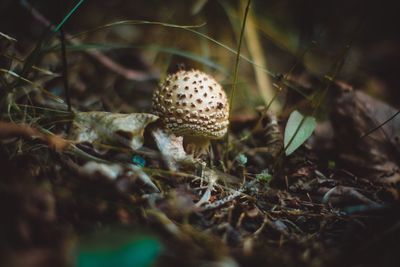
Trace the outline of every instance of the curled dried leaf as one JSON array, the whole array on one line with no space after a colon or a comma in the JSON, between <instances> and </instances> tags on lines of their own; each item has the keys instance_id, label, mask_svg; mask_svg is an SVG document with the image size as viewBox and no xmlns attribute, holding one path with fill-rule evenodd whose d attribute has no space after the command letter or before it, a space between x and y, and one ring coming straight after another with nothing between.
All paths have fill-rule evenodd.
<instances>
[{"instance_id":1,"label":"curled dried leaf","mask_svg":"<svg viewBox=\"0 0 400 267\"><path fill-rule=\"evenodd\" d=\"M140 148L143 144L143 133L146 126L150 123L155 121L159 118L155 115L144 113L122 114L118 114L106 112L80 112L75 114L71 131L70 137L79 143L86 142L93 144L97 143L108 144L117 144L126 146L135 150Z\"/></svg>"}]
</instances>

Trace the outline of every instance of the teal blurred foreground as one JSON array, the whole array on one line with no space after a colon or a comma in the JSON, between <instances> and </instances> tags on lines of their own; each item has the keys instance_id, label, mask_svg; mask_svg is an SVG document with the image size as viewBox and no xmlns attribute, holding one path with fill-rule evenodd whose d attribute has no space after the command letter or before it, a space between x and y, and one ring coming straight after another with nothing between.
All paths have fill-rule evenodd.
<instances>
[{"instance_id":1,"label":"teal blurred foreground","mask_svg":"<svg viewBox=\"0 0 400 267\"><path fill-rule=\"evenodd\" d=\"M162 244L155 238L147 236L139 236L127 242L116 244L117 243L109 244L102 244L105 240L99 244L96 244L96 247L93 246L83 247L78 251L76 266L81 267L116 267L114 266L123 267L144 267L153 266L162 250Z\"/></svg>"}]
</instances>

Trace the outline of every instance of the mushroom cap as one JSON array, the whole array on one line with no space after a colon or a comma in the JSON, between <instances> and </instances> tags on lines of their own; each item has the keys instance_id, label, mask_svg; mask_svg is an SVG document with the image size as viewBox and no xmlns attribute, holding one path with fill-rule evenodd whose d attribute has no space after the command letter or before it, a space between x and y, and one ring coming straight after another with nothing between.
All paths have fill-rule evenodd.
<instances>
[{"instance_id":1,"label":"mushroom cap","mask_svg":"<svg viewBox=\"0 0 400 267\"><path fill-rule=\"evenodd\" d=\"M212 77L198 70L181 70L173 74L168 75L165 80L154 93L153 98L153 110L159 116L166 128L175 134L182 136L194 136L203 137L211 139L221 139L226 133L229 122L228 118L229 114L229 105L226 94L220 84Z\"/></svg>"}]
</instances>

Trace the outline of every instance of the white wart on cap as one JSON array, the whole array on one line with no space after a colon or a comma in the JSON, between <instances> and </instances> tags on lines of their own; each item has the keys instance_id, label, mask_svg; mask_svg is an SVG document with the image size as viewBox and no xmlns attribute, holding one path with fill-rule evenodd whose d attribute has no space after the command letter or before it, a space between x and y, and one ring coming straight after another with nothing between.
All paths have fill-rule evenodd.
<instances>
[{"instance_id":1,"label":"white wart on cap","mask_svg":"<svg viewBox=\"0 0 400 267\"><path fill-rule=\"evenodd\" d=\"M204 151L204 146L208 144L208 139L220 139L226 134L228 125L229 107L226 94L220 84L212 77L198 70L181 70L173 74L168 75L155 92L153 96L153 110L160 118L162 122L168 130L175 134L183 137L195 146L200 146Z\"/></svg>"}]
</instances>

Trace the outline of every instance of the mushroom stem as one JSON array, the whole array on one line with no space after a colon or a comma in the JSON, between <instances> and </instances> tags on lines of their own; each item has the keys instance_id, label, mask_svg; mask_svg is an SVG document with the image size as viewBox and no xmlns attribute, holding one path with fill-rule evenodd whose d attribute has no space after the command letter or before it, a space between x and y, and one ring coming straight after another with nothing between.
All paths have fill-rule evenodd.
<instances>
[{"instance_id":1,"label":"mushroom stem","mask_svg":"<svg viewBox=\"0 0 400 267\"><path fill-rule=\"evenodd\" d=\"M183 139L184 146L187 153L193 155L194 158L198 158L202 156L203 155L208 154L210 146L210 139L206 137L198 136L185 136Z\"/></svg>"}]
</instances>

